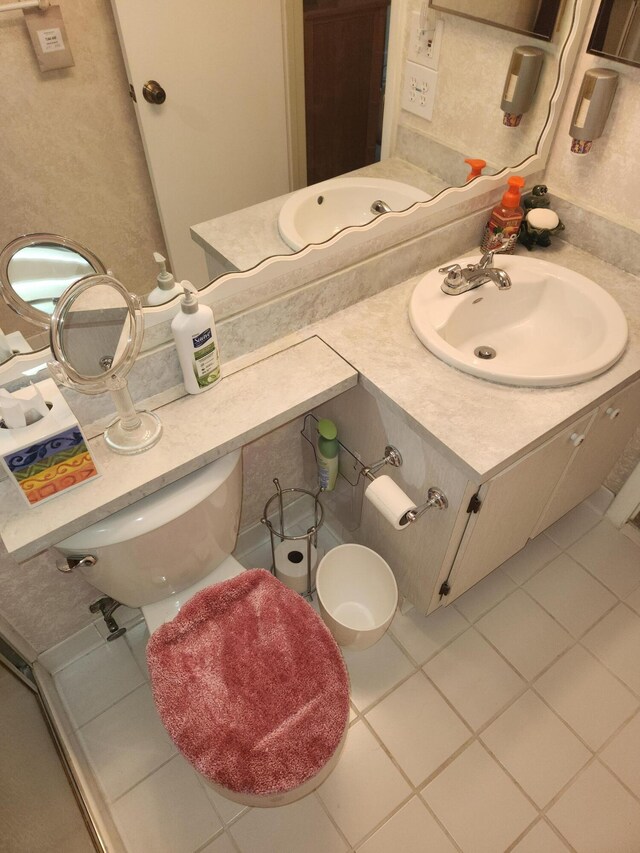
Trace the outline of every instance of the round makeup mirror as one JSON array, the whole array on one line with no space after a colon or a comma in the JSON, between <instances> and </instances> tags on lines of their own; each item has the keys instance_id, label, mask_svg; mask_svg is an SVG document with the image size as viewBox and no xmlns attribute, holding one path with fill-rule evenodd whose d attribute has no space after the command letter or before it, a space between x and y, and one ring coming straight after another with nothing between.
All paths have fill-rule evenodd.
<instances>
[{"instance_id":1,"label":"round makeup mirror","mask_svg":"<svg viewBox=\"0 0 640 853\"><path fill-rule=\"evenodd\" d=\"M125 454L139 453L153 446L161 438L162 424L154 413L136 410L129 392L126 378L131 369L140 350L143 334L143 317L141 301L111 275L92 275L82 278L67 288L57 302L51 318L51 348L56 361L49 363L49 368L58 381L82 393L97 394L109 391L113 396L118 415L105 431L105 441L114 452Z\"/></svg>"},{"instance_id":2,"label":"round makeup mirror","mask_svg":"<svg viewBox=\"0 0 640 853\"><path fill-rule=\"evenodd\" d=\"M108 272L101 261L89 250L74 241L54 234L35 233L22 236L10 242L0 253L0 286L4 300L13 311L42 328L49 328L50 320L59 299L68 287L82 277L95 274L103 274Z\"/></svg>"}]
</instances>

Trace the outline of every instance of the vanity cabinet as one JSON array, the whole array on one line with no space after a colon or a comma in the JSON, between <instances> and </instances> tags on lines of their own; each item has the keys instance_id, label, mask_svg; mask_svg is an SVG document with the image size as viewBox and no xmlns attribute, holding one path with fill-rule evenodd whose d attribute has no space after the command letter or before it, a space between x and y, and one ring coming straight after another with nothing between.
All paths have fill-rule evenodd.
<instances>
[{"instance_id":1,"label":"vanity cabinet","mask_svg":"<svg viewBox=\"0 0 640 853\"><path fill-rule=\"evenodd\" d=\"M447 582L450 591L439 602L448 604L524 547L528 540L542 531L600 487L640 421L640 382L636 382L563 429L551 439L481 486L468 507L469 519Z\"/></svg>"},{"instance_id":2,"label":"vanity cabinet","mask_svg":"<svg viewBox=\"0 0 640 853\"><path fill-rule=\"evenodd\" d=\"M554 491L532 534L537 535L598 489L612 469L640 421L640 380L621 391L600 405L593 413L587 429L583 431L576 426L577 438L582 439Z\"/></svg>"}]
</instances>

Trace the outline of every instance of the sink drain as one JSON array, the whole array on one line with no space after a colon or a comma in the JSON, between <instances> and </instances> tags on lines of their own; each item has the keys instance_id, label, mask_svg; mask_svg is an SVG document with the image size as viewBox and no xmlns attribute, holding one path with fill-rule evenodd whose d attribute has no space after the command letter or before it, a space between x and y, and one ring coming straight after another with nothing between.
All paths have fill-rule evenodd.
<instances>
[{"instance_id":1,"label":"sink drain","mask_svg":"<svg viewBox=\"0 0 640 853\"><path fill-rule=\"evenodd\" d=\"M474 351L475 356L487 360L492 359L496 357L496 350L489 346L478 346Z\"/></svg>"}]
</instances>

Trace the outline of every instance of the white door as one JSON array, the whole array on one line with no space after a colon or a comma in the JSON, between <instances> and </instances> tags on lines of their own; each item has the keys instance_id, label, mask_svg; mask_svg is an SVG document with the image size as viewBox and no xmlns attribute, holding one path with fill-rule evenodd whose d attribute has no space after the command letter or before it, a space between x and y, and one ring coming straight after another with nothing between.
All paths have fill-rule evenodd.
<instances>
[{"instance_id":1,"label":"white door","mask_svg":"<svg viewBox=\"0 0 640 853\"><path fill-rule=\"evenodd\" d=\"M111 0L129 78L136 94L136 111L173 272L177 279L188 278L200 288L208 281L203 250L192 241L188 227L289 191L289 172L281 0L190 0L189 4L170 0ZM143 85L150 80L157 81L167 94L163 104L148 103L143 96Z\"/></svg>"}]
</instances>

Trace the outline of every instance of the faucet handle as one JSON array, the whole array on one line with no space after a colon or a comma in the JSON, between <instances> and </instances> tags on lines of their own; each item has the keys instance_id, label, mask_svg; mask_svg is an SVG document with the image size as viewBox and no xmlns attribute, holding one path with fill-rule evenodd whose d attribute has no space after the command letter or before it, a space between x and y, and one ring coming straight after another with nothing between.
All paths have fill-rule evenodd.
<instances>
[{"instance_id":1,"label":"faucet handle","mask_svg":"<svg viewBox=\"0 0 640 853\"><path fill-rule=\"evenodd\" d=\"M459 284L462 277L461 266L457 262L438 269L439 274L446 274L445 282L448 284Z\"/></svg>"}]
</instances>

